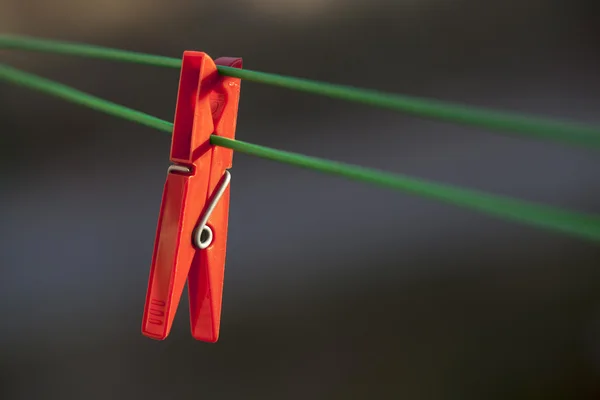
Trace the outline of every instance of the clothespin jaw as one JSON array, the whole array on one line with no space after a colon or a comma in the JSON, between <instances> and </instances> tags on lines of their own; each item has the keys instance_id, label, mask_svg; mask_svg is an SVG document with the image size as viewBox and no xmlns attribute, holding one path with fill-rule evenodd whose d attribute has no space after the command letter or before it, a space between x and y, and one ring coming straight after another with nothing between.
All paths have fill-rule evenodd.
<instances>
[{"instance_id":1,"label":"clothespin jaw","mask_svg":"<svg viewBox=\"0 0 600 400\"><path fill-rule=\"evenodd\" d=\"M142 325L142 333L151 338L164 340L169 334L186 281L188 285L192 336L198 340L216 342L219 335L229 210L229 169L232 165L233 151L210 145L210 135L216 135L234 139L240 91L240 79L218 75L217 65L242 68L241 58L221 58L214 61L205 53L186 51L183 57L171 148L171 160L173 164L169 169L164 189L158 224Z\"/></svg>"}]
</instances>

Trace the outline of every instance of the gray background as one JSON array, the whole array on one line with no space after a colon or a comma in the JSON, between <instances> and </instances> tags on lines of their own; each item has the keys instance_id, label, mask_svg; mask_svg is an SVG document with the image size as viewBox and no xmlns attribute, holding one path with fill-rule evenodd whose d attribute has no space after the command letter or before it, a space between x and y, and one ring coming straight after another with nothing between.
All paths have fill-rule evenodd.
<instances>
[{"instance_id":1,"label":"gray background","mask_svg":"<svg viewBox=\"0 0 600 400\"><path fill-rule=\"evenodd\" d=\"M374 187L237 154L234 160L228 255L220 342L214 345L193 341L189 332L187 301L182 302L171 336L164 342L151 341L139 333L160 197L168 163L170 136L32 91L0 84L0 240L0 397L7 400L40 398L81 399L249 398L272 399L470 399L597 398L600 391L600 248L596 245ZM117 0L0 0L1 31L91 43L177 57L186 49L204 50L213 56L243 56L246 68L416 95L599 123L600 86L597 12L590 1L309 0L165 1ZM403 115L244 82L236 137L246 141L591 212L600 212L600 160L597 153L407 117ZM172 119L178 80L177 70L48 55L2 52L3 61L162 118Z\"/></svg>"}]
</instances>

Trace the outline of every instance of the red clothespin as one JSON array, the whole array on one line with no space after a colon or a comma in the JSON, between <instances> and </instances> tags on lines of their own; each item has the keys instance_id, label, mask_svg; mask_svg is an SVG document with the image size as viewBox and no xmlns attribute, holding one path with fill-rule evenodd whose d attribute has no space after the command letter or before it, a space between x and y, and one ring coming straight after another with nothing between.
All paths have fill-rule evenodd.
<instances>
[{"instance_id":1,"label":"red clothespin","mask_svg":"<svg viewBox=\"0 0 600 400\"><path fill-rule=\"evenodd\" d=\"M229 210L229 183L231 175L228 170L232 165L233 150L210 145L210 135L217 135L234 139L240 90L240 79L218 75L217 65L242 68L242 58L220 58L214 61L206 53L185 51L183 57L173 132L170 158L173 164L169 169L164 189L158 224L142 326L143 335L156 339L165 339L170 331L186 280L188 284L192 336L198 340L216 343L219 333Z\"/></svg>"}]
</instances>

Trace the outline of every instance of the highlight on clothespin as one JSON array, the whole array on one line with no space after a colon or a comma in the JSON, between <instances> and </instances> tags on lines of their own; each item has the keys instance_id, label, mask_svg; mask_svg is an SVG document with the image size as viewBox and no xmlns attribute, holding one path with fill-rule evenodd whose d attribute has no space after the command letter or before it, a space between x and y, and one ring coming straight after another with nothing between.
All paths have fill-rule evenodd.
<instances>
[{"instance_id":1,"label":"highlight on clothespin","mask_svg":"<svg viewBox=\"0 0 600 400\"><path fill-rule=\"evenodd\" d=\"M210 135L216 135L234 139L240 91L240 79L218 75L217 65L242 68L242 58L220 58L213 61L206 53L186 51L183 56L171 147L170 159L173 164L169 167L163 193L153 254L142 325L142 333L150 338L164 340L169 334L184 286L188 281L191 329L194 339L215 343L219 336L229 209L229 185L233 154L232 150L210 145Z\"/></svg>"}]
</instances>

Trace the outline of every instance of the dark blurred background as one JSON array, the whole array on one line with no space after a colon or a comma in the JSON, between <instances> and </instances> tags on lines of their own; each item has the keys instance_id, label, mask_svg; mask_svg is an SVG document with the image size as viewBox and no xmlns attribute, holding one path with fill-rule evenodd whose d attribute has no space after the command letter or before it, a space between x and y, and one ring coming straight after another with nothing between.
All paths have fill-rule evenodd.
<instances>
[{"instance_id":1,"label":"dark blurred background","mask_svg":"<svg viewBox=\"0 0 600 400\"><path fill-rule=\"evenodd\" d=\"M598 398L600 394L600 248L593 244L370 186L237 154L234 158L227 265L220 341L214 345L193 341L189 331L187 296L182 302L170 338L160 343L141 336L141 319L158 212L168 161L170 136L45 95L0 82L0 240L0 399L171 399L188 398L239 399L507 399ZM83 42L176 57L189 48L215 56L242 56L245 68L600 124L600 27L594 2L527 0L303 0L171 1L113 0L0 0L1 31ZM407 117L403 115L244 82L236 137L245 141L590 212L600 212L600 159L597 153ZM178 84L178 70L40 54L2 52L2 61L171 121Z\"/></svg>"}]
</instances>

